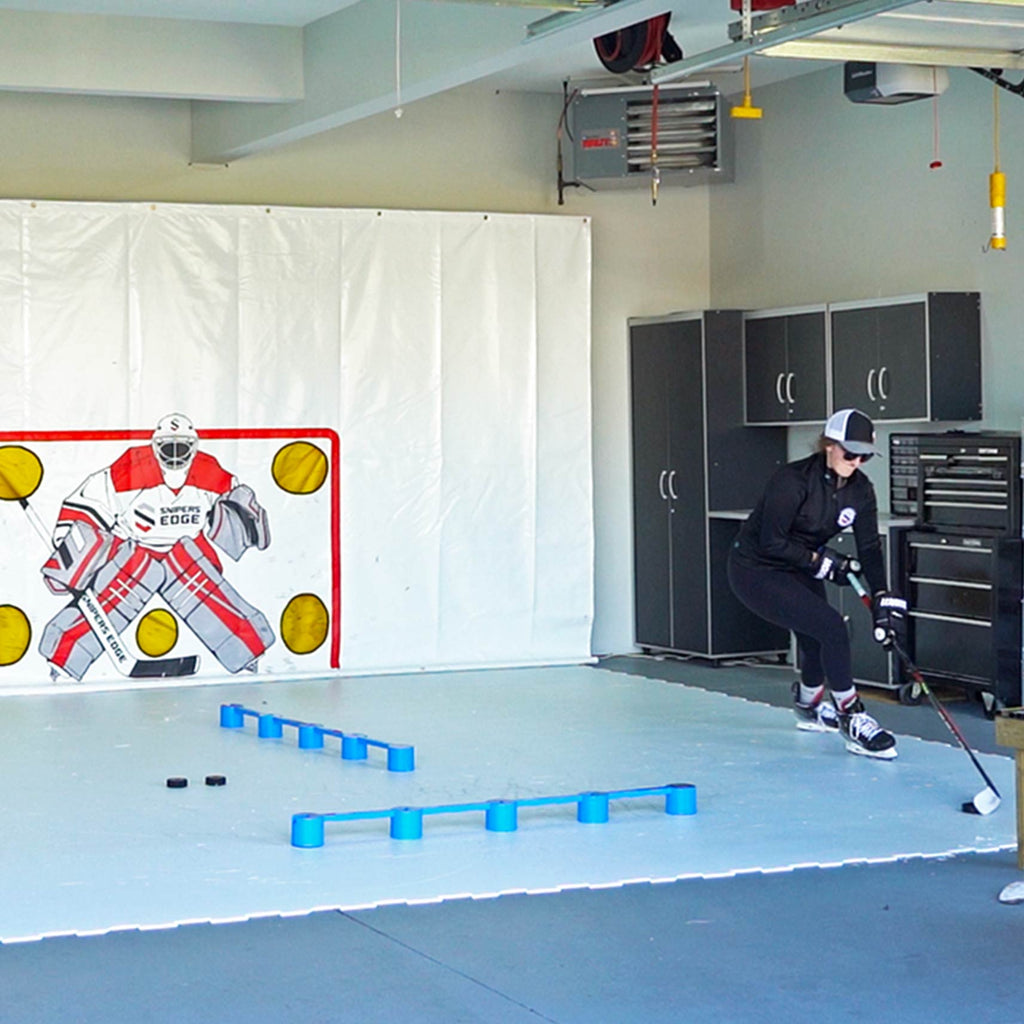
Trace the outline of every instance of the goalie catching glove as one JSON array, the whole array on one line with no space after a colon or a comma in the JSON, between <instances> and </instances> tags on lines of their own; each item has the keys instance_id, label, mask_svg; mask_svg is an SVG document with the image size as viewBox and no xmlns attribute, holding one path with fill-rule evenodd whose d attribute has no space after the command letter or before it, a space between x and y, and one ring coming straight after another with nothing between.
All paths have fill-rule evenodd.
<instances>
[{"instance_id":1,"label":"goalie catching glove","mask_svg":"<svg viewBox=\"0 0 1024 1024\"><path fill-rule=\"evenodd\" d=\"M874 640L887 648L891 647L894 641L902 639L905 634L906 620L908 605L905 599L887 591L881 591L874 596L872 603L874 622Z\"/></svg>"},{"instance_id":2,"label":"goalie catching glove","mask_svg":"<svg viewBox=\"0 0 1024 1024\"><path fill-rule=\"evenodd\" d=\"M267 513L256 500L253 490L245 484L239 484L230 491L218 498L210 512L208 535L211 541L232 558L237 561L248 548L255 547L259 550L265 550L270 544L270 534Z\"/></svg>"}]
</instances>

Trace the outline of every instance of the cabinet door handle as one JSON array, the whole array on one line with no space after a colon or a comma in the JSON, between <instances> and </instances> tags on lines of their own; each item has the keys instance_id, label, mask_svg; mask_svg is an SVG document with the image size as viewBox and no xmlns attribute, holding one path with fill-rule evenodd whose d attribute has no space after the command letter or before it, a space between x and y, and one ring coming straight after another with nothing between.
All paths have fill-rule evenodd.
<instances>
[{"instance_id":1,"label":"cabinet door handle","mask_svg":"<svg viewBox=\"0 0 1024 1024\"><path fill-rule=\"evenodd\" d=\"M777 376L776 381L776 386L775 388L777 400L780 404L785 404L785 400L782 391L783 380L785 375L784 372L780 372Z\"/></svg>"},{"instance_id":2,"label":"cabinet door handle","mask_svg":"<svg viewBox=\"0 0 1024 1024\"><path fill-rule=\"evenodd\" d=\"M878 387L879 397L884 400L888 398L888 393L886 385L886 380L888 373L888 368L884 366L880 368L878 375Z\"/></svg>"},{"instance_id":3,"label":"cabinet door handle","mask_svg":"<svg viewBox=\"0 0 1024 1024\"><path fill-rule=\"evenodd\" d=\"M663 500L667 500L668 496L665 490L665 482L668 471L666 470L662 470L659 476L659 482L658 484L660 496Z\"/></svg>"},{"instance_id":4,"label":"cabinet door handle","mask_svg":"<svg viewBox=\"0 0 1024 1024\"><path fill-rule=\"evenodd\" d=\"M786 381L786 395L789 404L793 404L795 400L793 394L793 381L796 373L791 372L787 374Z\"/></svg>"},{"instance_id":5,"label":"cabinet door handle","mask_svg":"<svg viewBox=\"0 0 1024 1024\"><path fill-rule=\"evenodd\" d=\"M867 395L871 401L877 401L877 396L874 390L874 380L876 373L876 369L872 367L867 374L866 385Z\"/></svg>"},{"instance_id":6,"label":"cabinet door handle","mask_svg":"<svg viewBox=\"0 0 1024 1024\"><path fill-rule=\"evenodd\" d=\"M675 492L673 485L673 482L676 474L676 470L671 470L668 475L668 488L670 497L674 500L678 500L678 496Z\"/></svg>"}]
</instances>

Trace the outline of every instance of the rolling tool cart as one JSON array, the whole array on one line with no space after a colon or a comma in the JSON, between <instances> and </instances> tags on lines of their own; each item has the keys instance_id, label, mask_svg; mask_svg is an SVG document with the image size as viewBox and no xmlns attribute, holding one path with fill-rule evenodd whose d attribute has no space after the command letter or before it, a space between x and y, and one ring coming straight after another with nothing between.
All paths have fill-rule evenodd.
<instances>
[{"instance_id":1,"label":"rolling tool cart","mask_svg":"<svg viewBox=\"0 0 1024 1024\"><path fill-rule=\"evenodd\" d=\"M915 528L902 535L897 575L910 606L908 649L926 680L959 686L981 699L989 718L1001 707L1021 704L1021 639L1022 561L1020 436L1009 432L974 433L954 432L943 434L894 434L890 436L890 494L893 513L914 515ZM900 687L900 700L915 704L920 698L911 683Z\"/></svg>"}]
</instances>

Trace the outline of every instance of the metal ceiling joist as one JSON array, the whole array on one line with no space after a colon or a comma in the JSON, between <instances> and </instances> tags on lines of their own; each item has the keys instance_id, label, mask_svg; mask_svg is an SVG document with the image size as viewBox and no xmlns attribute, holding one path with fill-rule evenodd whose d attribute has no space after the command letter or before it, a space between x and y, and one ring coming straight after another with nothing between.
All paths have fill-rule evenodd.
<instances>
[{"instance_id":1,"label":"metal ceiling joist","mask_svg":"<svg viewBox=\"0 0 1024 1024\"><path fill-rule=\"evenodd\" d=\"M911 4L918 0L806 0L806 2L752 19L752 32L750 36L677 62L654 71L650 77L653 84L665 83L754 54L783 43L801 39ZM737 30L738 23L730 27L730 34Z\"/></svg>"},{"instance_id":2,"label":"metal ceiling joist","mask_svg":"<svg viewBox=\"0 0 1024 1024\"><path fill-rule=\"evenodd\" d=\"M590 44L594 37L664 14L665 0L620 0L567 14L559 26L538 36L528 36L527 27L536 17L536 10L479 3L402 3L401 11L400 97L396 90L396 0L363 0L304 28L305 97L299 102L266 107L253 104L194 103L192 114L192 160L204 163L223 163L296 141L506 70L563 53L567 46Z\"/></svg>"},{"instance_id":3,"label":"metal ceiling joist","mask_svg":"<svg viewBox=\"0 0 1024 1024\"><path fill-rule=\"evenodd\" d=\"M1024 69L1024 55L1018 52L996 51L987 49L905 45L873 42L845 42L832 39L801 39L778 45L763 51L764 56L800 58L840 61L862 61L954 67L996 67L1015 70Z\"/></svg>"},{"instance_id":4,"label":"metal ceiling joist","mask_svg":"<svg viewBox=\"0 0 1024 1024\"><path fill-rule=\"evenodd\" d=\"M70 14L2 9L0 13L0 90L178 99L203 98L213 100L270 103L289 102L303 96L302 30L294 27L200 22L184 19Z\"/></svg>"}]
</instances>

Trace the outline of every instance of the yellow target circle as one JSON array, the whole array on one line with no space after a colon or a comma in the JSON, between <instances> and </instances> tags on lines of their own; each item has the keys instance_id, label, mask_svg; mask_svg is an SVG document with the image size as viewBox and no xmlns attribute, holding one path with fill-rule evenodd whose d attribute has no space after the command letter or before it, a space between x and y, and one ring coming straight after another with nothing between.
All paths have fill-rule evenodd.
<instances>
[{"instance_id":1,"label":"yellow target circle","mask_svg":"<svg viewBox=\"0 0 1024 1024\"><path fill-rule=\"evenodd\" d=\"M35 453L19 445L0 446L0 500L15 500L30 497L37 489L42 479L43 473L42 465Z\"/></svg>"},{"instance_id":2,"label":"yellow target circle","mask_svg":"<svg viewBox=\"0 0 1024 1024\"><path fill-rule=\"evenodd\" d=\"M328 634L329 616L327 609L322 600L314 594L304 593L295 596L288 603L281 615L280 632L283 641L290 651L297 654L307 654L313 652L322 645Z\"/></svg>"},{"instance_id":3,"label":"yellow target circle","mask_svg":"<svg viewBox=\"0 0 1024 1024\"><path fill-rule=\"evenodd\" d=\"M158 608L148 612L140 619L136 631L136 641L140 650L149 657L159 657L169 652L178 640L178 623L174 616L166 609Z\"/></svg>"},{"instance_id":4,"label":"yellow target circle","mask_svg":"<svg viewBox=\"0 0 1024 1024\"><path fill-rule=\"evenodd\" d=\"M281 448L274 457L272 465L272 474L275 481L284 491L294 494L311 494L321 486L326 478L328 470L328 459L324 452L317 446L308 442L302 441L290 443Z\"/></svg>"},{"instance_id":5,"label":"yellow target circle","mask_svg":"<svg viewBox=\"0 0 1024 1024\"><path fill-rule=\"evenodd\" d=\"M31 626L25 613L15 605L0 605L0 667L17 663L25 655L31 640Z\"/></svg>"}]
</instances>

